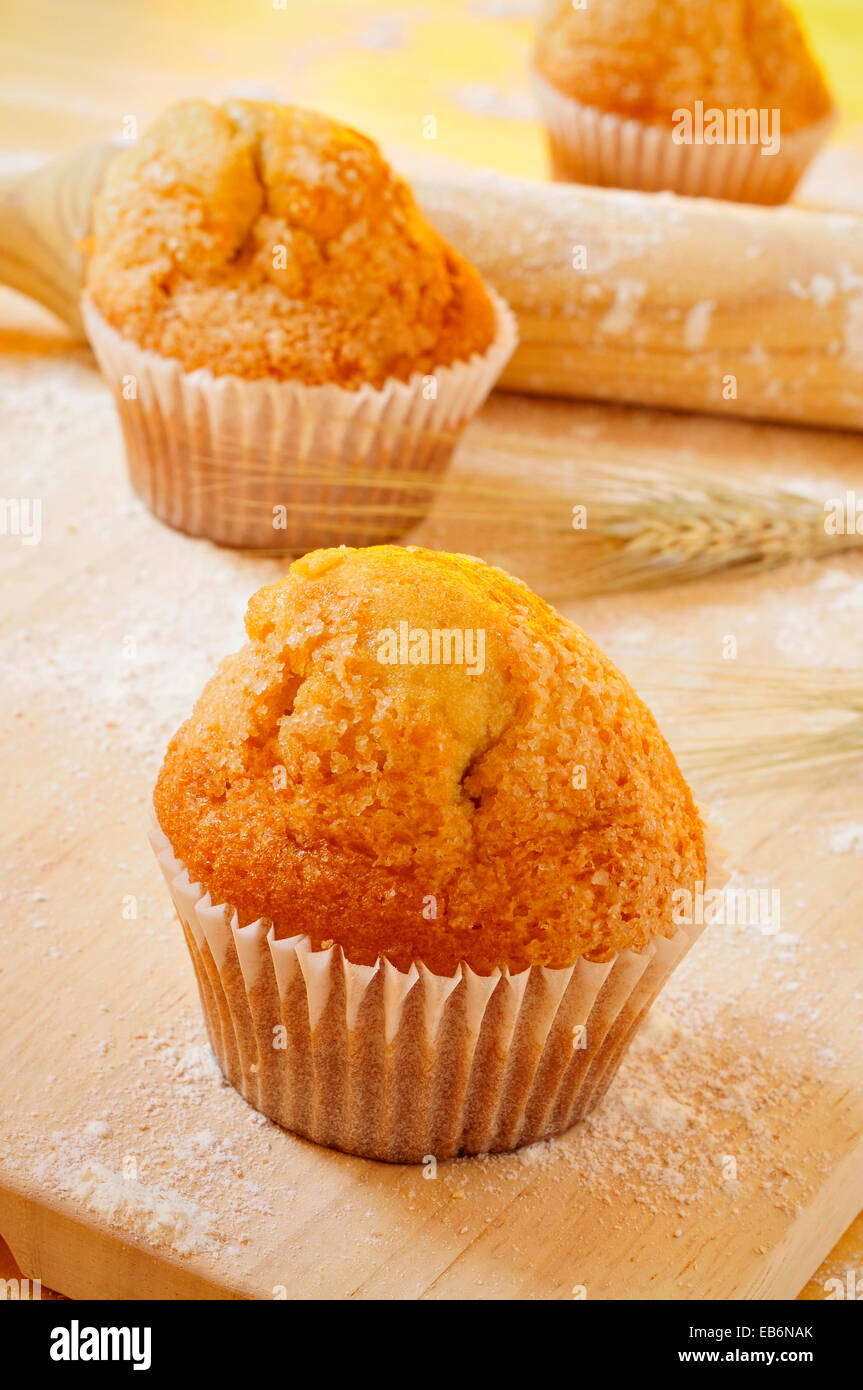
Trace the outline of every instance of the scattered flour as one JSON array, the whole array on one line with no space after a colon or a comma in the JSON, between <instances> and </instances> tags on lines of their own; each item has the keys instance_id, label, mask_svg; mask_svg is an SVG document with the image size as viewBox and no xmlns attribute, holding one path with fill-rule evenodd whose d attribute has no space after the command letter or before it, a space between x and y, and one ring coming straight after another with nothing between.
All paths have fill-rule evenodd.
<instances>
[{"instance_id":1,"label":"scattered flour","mask_svg":"<svg viewBox=\"0 0 863 1390\"><path fill-rule=\"evenodd\" d=\"M680 1030L672 1017L663 1009L655 1004L649 1011L631 1045L642 1050L646 1049L661 1051L672 1046L680 1038Z\"/></svg>"},{"instance_id":2,"label":"scattered flour","mask_svg":"<svg viewBox=\"0 0 863 1390\"><path fill-rule=\"evenodd\" d=\"M692 1108L663 1095L652 1095L639 1088L635 1087L622 1092L620 1099L623 1106L637 1124L645 1128L662 1133L678 1135L682 1133L695 1123L696 1117Z\"/></svg>"},{"instance_id":3,"label":"scattered flour","mask_svg":"<svg viewBox=\"0 0 863 1390\"><path fill-rule=\"evenodd\" d=\"M79 1171L73 1183L74 1194L92 1211L114 1225L183 1256L199 1253L211 1247L217 1241L217 1234L211 1217L193 1201L170 1189L152 1186L127 1178L98 1162L90 1162Z\"/></svg>"},{"instance_id":4,"label":"scattered flour","mask_svg":"<svg viewBox=\"0 0 863 1390\"><path fill-rule=\"evenodd\" d=\"M827 836L830 852L837 855L854 854L863 855L863 822L833 826L828 832Z\"/></svg>"},{"instance_id":5,"label":"scattered flour","mask_svg":"<svg viewBox=\"0 0 863 1390\"><path fill-rule=\"evenodd\" d=\"M692 351L702 348L707 341L716 307L716 301L705 300L695 304L687 315L684 325L683 337L685 349Z\"/></svg>"},{"instance_id":6,"label":"scattered flour","mask_svg":"<svg viewBox=\"0 0 863 1390\"><path fill-rule=\"evenodd\" d=\"M836 280L817 272L812 277L808 286L804 286L799 280L791 279L788 287L792 294L803 300L810 300L819 308L826 308L834 301L836 294Z\"/></svg>"},{"instance_id":7,"label":"scattered flour","mask_svg":"<svg viewBox=\"0 0 863 1390\"><path fill-rule=\"evenodd\" d=\"M643 282L621 278L616 284L614 301L599 325L600 333L613 337L621 337L633 328L643 300L647 292L647 286Z\"/></svg>"},{"instance_id":8,"label":"scattered flour","mask_svg":"<svg viewBox=\"0 0 863 1390\"><path fill-rule=\"evenodd\" d=\"M102 1139L110 1137L113 1131L111 1126L105 1120L91 1120L86 1123L84 1127L84 1134L88 1137L96 1139Z\"/></svg>"}]
</instances>

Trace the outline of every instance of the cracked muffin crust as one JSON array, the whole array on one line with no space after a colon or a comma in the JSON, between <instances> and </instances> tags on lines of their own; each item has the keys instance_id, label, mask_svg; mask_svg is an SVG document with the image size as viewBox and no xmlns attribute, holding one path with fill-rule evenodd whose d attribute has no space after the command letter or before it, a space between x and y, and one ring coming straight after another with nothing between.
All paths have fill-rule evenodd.
<instances>
[{"instance_id":1,"label":"cracked muffin crust","mask_svg":"<svg viewBox=\"0 0 863 1390\"><path fill-rule=\"evenodd\" d=\"M832 99L793 10L782 0L594 0L584 9L574 9L570 0L548 0L537 30L535 64L540 74L559 91L588 106L647 123L668 123L675 111L701 99L706 107L780 109L783 132L790 134L826 118L832 110Z\"/></svg>"},{"instance_id":2,"label":"cracked muffin crust","mask_svg":"<svg viewBox=\"0 0 863 1390\"><path fill-rule=\"evenodd\" d=\"M218 107L199 100L180 103L163 112L138 142L113 161L95 204L86 288L98 311L123 337L181 363L186 371L203 368L248 379L267 377L354 390L366 382L379 388L389 377L403 380L485 352L495 336L495 311L477 273L426 223L408 186L390 170L373 141L317 112L234 99Z\"/></svg>"},{"instance_id":3,"label":"cracked muffin crust","mask_svg":"<svg viewBox=\"0 0 863 1390\"><path fill-rule=\"evenodd\" d=\"M672 892L705 879L704 832L692 796L652 716L620 673L583 632L510 576L473 558L411 547L317 550L294 563L286 577L256 593L247 610L248 643L223 663L168 749L154 795L157 818L175 853L214 901L236 905L242 924L269 917L279 938L307 933L316 949L338 941L350 962L370 965L382 955L403 971L420 960L437 974L452 974L461 960L483 975L499 967L570 966L581 954L598 961L672 933ZM476 656L482 636L483 661L443 664L419 635L460 631Z\"/></svg>"}]
</instances>

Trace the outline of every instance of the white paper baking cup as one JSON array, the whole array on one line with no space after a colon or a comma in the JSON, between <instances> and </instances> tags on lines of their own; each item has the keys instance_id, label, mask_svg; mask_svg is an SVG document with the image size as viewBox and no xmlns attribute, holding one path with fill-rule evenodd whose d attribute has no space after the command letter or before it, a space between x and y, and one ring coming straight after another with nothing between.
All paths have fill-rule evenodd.
<instances>
[{"instance_id":1,"label":"white paper baking cup","mask_svg":"<svg viewBox=\"0 0 863 1390\"><path fill-rule=\"evenodd\" d=\"M404 973L382 959L372 966L350 964L339 947L315 951L307 934L278 939L268 918L240 927L236 910L213 902L202 886L193 882L159 826L154 824L150 839L170 891L193 962L209 1038L223 1074L254 1108L285 1128L323 1145L368 1158L404 1163L513 1149L561 1133L589 1112L603 1096L649 1006L704 927L679 927L671 938L655 938L642 951L626 950L603 964L581 959L565 970L533 966L513 976L503 969L482 977L463 963L451 978L435 974L421 964ZM709 885L714 888L726 880L711 849Z\"/></svg>"},{"instance_id":2,"label":"white paper baking cup","mask_svg":"<svg viewBox=\"0 0 863 1390\"><path fill-rule=\"evenodd\" d=\"M759 144L689 145L674 143L670 125L651 125L586 105L560 92L534 69L533 88L547 132L553 175L556 179L603 186L650 191L670 190L685 195L773 205L788 200L804 171L836 122L836 112L802 130L781 136L780 148L774 156L763 156Z\"/></svg>"},{"instance_id":3,"label":"white paper baking cup","mask_svg":"<svg viewBox=\"0 0 863 1390\"><path fill-rule=\"evenodd\" d=\"M407 382L391 379L378 389L366 384L354 392L334 385L314 386L272 379L248 380L205 370L185 371L180 362L140 347L110 326L85 294L81 313L93 350L115 398L122 426L132 488L155 515L172 527L225 545L291 552L341 544L359 546L396 540L423 518L434 500L434 481L445 471L462 429L480 409L518 343L515 318L503 300L486 286L495 311L496 335L486 352L435 370L431 377L416 372Z\"/></svg>"}]
</instances>

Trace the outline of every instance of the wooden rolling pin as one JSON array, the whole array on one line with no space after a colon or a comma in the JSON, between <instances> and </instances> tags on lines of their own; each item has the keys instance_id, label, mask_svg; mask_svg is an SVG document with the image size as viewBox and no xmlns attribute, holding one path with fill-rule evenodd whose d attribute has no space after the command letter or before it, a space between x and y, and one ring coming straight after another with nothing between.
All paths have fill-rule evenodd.
<instances>
[{"instance_id":1,"label":"wooden rolling pin","mask_svg":"<svg viewBox=\"0 0 863 1390\"><path fill-rule=\"evenodd\" d=\"M683 197L504 179L487 171L454 174L448 170L445 180L422 172L412 180L418 199L431 220L509 302L519 319L520 345L500 384L521 392L588 398L863 430L863 219L852 215L755 206Z\"/></svg>"},{"instance_id":2,"label":"wooden rolling pin","mask_svg":"<svg viewBox=\"0 0 863 1390\"><path fill-rule=\"evenodd\" d=\"M515 391L605 400L863 430L863 219L848 214L759 207L678 197L514 180L482 170L431 172L427 164L408 172L422 207L444 236L470 259L511 304L519 319L521 343L500 384ZM0 280L43 302L81 334L78 297L84 266L78 245L88 231L90 207L114 148L107 144L90 147L5 186L0 193Z\"/></svg>"},{"instance_id":3,"label":"wooden rolling pin","mask_svg":"<svg viewBox=\"0 0 863 1390\"><path fill-rule=\"evenodd\" d=\"M26 174L0 181L0 281L45 305L82 337L86 336L78 307L84 272L84 260L80 247L89 230L92 204L109 163L118 149L108 141L90 145Z\"/></svg>"}]
</instances>

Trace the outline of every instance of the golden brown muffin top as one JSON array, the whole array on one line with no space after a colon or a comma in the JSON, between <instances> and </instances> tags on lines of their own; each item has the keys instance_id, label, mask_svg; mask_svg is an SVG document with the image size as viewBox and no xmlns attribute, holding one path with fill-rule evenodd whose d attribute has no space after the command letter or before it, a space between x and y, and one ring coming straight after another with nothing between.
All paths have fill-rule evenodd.
<instances>
[{"instance_id":1,"label":"golden brown muffin top","mask_svg":"<svg viewBox=\"0 0 863 1390\"><path fill-rule=\"evenodd\" d=\"M556 88L584 104L652 124L670 120L677 109L691 110L696 99L706 107L781 110L781 129L790 134L827 116L832 108L831 96L794 13L783 0L591 0L585 9L574 9L570 0L548 0L537 31L535 61L538 71Z\"/></svg>"},{"instance_id":2,"label":"golden brown muffin top","mask_svg":"<svg viewBox=\"0 0 863 1390\"><path fill-rule=\"evenodd\" d=\"M392 172L372 141L322 115L294 108L237 100L214 106L202 101L181 102L163 113L136 144L113 160L95 204L87 286L95 306L122 336L193 368L250 378L271 377L351 388L436 369L485 351L496 333L493 307L477 273L426 223L407 185Z\"/></svg>"},{"instance_id":3,"label":"golden brown muffin top","mask_svg":"<svg viewBox=\"0 0 863 1390\"><path fill-rule=\"evenodd\" d=\"M315 949L338 941L351 961L371 965L382 955L404 970L420 960L437 973L452 974L463 959L480 973L532 965L569 966L583 953L597 960L672 932L672 893L705 878L704 836L694 801L652 716L619 672L582 632L514 578L473 558L413 547L318 550L295 562L284 579L257 592L247 608L248 644L224 661L168 749L154 793L158 819L176 854L216 901L236 905L242 924L269 916L280 938L308 932ZM435 665L435 633L461 632L464 659L440 637Z\"/></svg>"}]
</instances>

